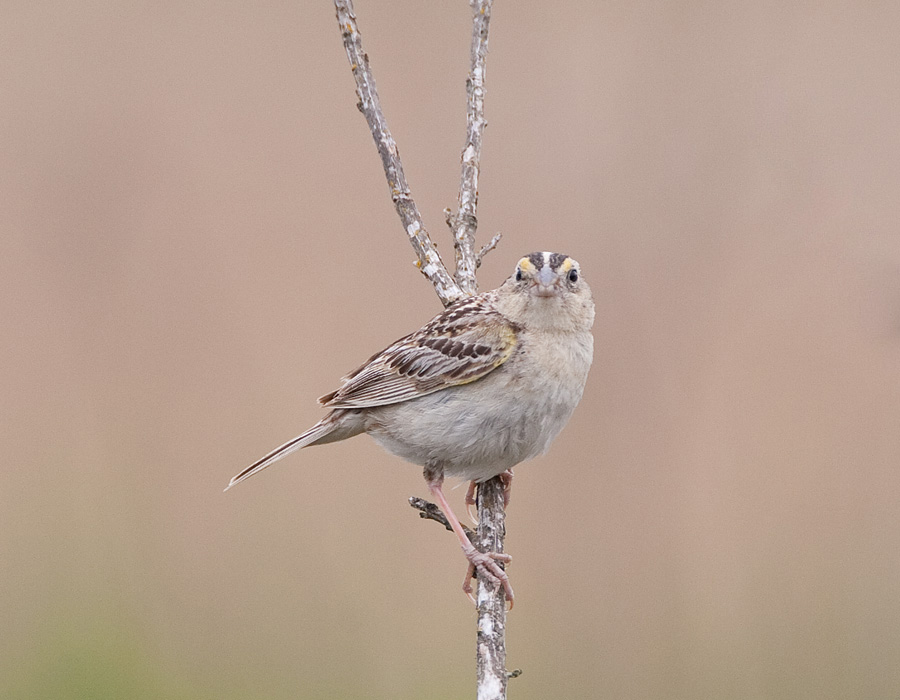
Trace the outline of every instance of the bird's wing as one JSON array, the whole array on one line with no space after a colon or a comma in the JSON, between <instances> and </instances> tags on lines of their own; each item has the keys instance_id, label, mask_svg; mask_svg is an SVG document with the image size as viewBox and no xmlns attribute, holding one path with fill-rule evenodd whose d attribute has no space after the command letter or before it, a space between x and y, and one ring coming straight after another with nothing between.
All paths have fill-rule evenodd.
<instances>
[{"instance_id":1,"label":"bird's wing","mask_svg":"<svg viewBox=\"0 0 900 700\"><path fill-rule=\"evenodd\" d=\"M323 406L342 408L364 408L397 403L479 379L501 365L512 355L517 343L518 327L494 309L489 296L481 295L454 304L421 329L395 342L345 378L341 388L318 399Z\"/></svg>"}]
</instances>

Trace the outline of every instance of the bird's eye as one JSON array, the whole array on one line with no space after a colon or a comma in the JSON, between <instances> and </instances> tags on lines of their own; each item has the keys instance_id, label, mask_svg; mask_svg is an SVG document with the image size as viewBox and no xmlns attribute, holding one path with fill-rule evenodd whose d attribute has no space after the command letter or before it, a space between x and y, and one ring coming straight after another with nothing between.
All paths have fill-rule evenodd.
<instances>
[{"instance_id":1,"label":"bird's eye","mask_svg":"<svg viewBox=\"0 0 900 700\"><path fill-rule=\"evenodd\" d=\"M516 273L515 277L516 281L521 281L522 279L522 274L521 270L517 270Z\"/></svg>"},{"instance_id":2,"label":"bird's eye","mask_svg":"<svg viewBox=\"0 0 900 700\"><path fill-rule=\"evenodd\" d=\"M578 281L578 271L575 269L571 269L568 274L568 278L569 282L574 283Z\"/></svg>"}]
</instances>

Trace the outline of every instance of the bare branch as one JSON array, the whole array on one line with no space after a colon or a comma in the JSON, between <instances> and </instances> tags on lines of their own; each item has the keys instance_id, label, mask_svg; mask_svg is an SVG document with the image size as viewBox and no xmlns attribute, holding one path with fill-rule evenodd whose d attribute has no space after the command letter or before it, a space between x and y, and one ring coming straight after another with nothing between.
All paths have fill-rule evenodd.
<instances>
[{"instance_id":1,"label":"bare branch","mask_svg":"<svg viewBox=\"0 0 900 700\"><path fill-rule=\"evenodd\" d=\"M334 0L337 18L342 35L344 46L352 69L359 101L357 106L365 116L380 156L394 205L418 258L417 265L422 273L429 279L442 302L446 306L465 295L444 264L425 227L417 206L411 196L396 144L391 134L384 116L367 56L363 51L352 0Z\"/></svg>"},{"instance_id":2,"label":"bare branch","mask_svg":"<svg viewBox=\"0 0 900 700\"><path fill-rule=\"evenodd\" d=\"M418 497L410 497L409 502L412 507L419 511L419 518L433 520L441 524L449 531L453 531L449 521L439 507L435 504ZM469 528L463 525L463 530L471 542L475 544L475 533Z\"/></svg>"},{"instance_id":3,"label":"bare branch","mask_svg":"<svg viewBox=\"0 0 900 700\"><path fill-rule=\"evenodd\" d=\"M445 306L460 298L477 292L476 270L486 254L496 246L500 239L499 233L476 254L475 245L479 172L484 128L484 97L485 65L492 0L469 0L473 15L470 71L467 81L467 135L461 158L461 174L457 213L447 212L447 222L453 232L456 263L455 276L451 276L429 236L417 207L411 196L395 142L386 123L367 56L363 51L352 0L334 0L337 18L356 84L358 107L365 117L379 153L395 207L418 258L417 266L430 281ZM505 670L506 653L505 644L506 603L502 585L493 585L488 581L480 581L477 596L478 631L477 644L478 700L505 700L507 679L516 675ZM479 526L477 534L467 530L467 536L480 551L502 553L505 533L504 485L498 477L478 485ZM420 511L420 517L435 520L451 530L448 520L436 505L411 497L410 504Z\"/></svg>"},{"instance_id":4,"label":"bare branch","mask_svg":"<svg viewBox=\"0 0 900 700\"><path fill-rule=\"evenodd\" d=\"M505 625L506 621L506 605L503 586L492 584L479 578L476 606L478 620L476 657L477 673L477 700L505 700L507 681L521 674L521 670L506 671ZM469 539L480 551L502 553L505 535L504 484L499 476L478 485L477 499L479 522L477 533L463 527ZM418 497L409 497L409 504L418 511L420 518L434 520L452 532L449 521L437 505Z\"/></svg>"},{"instance_id":5,"label":"bare branch","mask_svg":"<svg viewBox=\"0 0 900 700\"><path fill-rule=\"evenodd\" d=\"M477 613L478 625L476 657L477 669L477 700L505 700L508 675L506 668L505 627L506 621L506 605L503 586L479 579L477 598ZM501 477L495 477L478 485L477 503L479 523L476 538L476 547L483 552L503 552L505 532L504 488Z\"/></svg>"},{"instance_id":6,"label":"bare branch","mask_svg":"<svg viewBox=\"0 0 900 700\"><path fill-rule=\"evenodd\" d=\"M486 125L484 114L485 68L492 0L470 0L473 16L473 26L470 56L470 70L467 82L467 139L461 155L461 173L457 214L446 217L453 232L456 262L455 279L463 291L469 294L477 293L476 271L485 255L499 243L499 234L475 254L475 235L477 224L478 183L484 129ZM508 678L505 641L506 603L502 585L479 580L477 599L478 627L476 653L478 700L505 700ZM482 552L503 553L505 533L504 484L499 476L478 485L477 501L479 522L475 545Z\"/></svg>"},{"instance_id":7,"label":"bare branch","mask_svg":"<svg viewBox=\"0 0 900 700\"><path fill-rule=\"evenodd\" d=\"M484 117L485 61L488 48L488 34L493 0L470 0L473 16L473 26L470 56L470 70L467 80L467 131L466 142L461 155L461 174L457 213L447 215L447 222L453 232L456 264L455 280L464 293L474 295L477 291L476 270L478 266L475 250L475 235L477 224L478 183L483 135L486 122Z\"/></svg>"},{"instance_id":8,"label":"bare branch","mask_svg":"<svg viewBox=\"0 0 900 700\"><path fill-rule=\"evenodd\" d=\"M489 242L482 247L476 257L476 269L480 267L483 261L483 258L490 252L496 248L502 237L502 233L498 232Z\"/></svg>"}]
</instances>

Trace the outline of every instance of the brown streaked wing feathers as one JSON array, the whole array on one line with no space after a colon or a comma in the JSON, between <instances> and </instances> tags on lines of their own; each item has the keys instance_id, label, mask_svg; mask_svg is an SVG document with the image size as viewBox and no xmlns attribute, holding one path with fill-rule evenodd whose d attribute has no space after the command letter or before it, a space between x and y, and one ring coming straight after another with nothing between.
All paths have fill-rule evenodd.
<instances>
[{"instance_id":1,"label":"brown streaked wing feathers","mask_svg":"<svg viewBox=\"0 0 900 700\"><path fill-rule=\"evenodd\" d=\"M420 330L397 341L348 376L341 388L320 398L319 402L325 406L341 408L365 408L401 402L450 387L474 381L486 375L509 358L516 345L517 327L493 309L489 295L482 295L453 305Z\"/></svg>"}]
</instances>

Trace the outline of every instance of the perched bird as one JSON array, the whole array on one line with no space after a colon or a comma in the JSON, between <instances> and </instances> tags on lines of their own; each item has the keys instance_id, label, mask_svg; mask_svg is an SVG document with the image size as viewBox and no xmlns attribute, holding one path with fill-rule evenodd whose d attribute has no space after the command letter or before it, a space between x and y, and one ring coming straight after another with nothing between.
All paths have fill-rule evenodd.
<instances>
[{"instance_id":1,"label":"perched bird","mask_svg":"<svg viewBox=\"0 0 900 700\"><path fill-rule=\"evenodd\" d=\"M472 571L503 584L508 601L514 600L509 578L498 562L510 561L507 554L481 553L473 547L443 494L442 484L446 475L479 483L507 472L518 463L544 453L567 422L581 398L592 360L594 307L591 292L576 261L564 254L537 251L519 260L514 273L499 288L456 301L419 330L401 338L345 377L339 389L318 399L321 405L332 409L321 421L299 436L282 445L232 478L226 490L300 448L334 442L366 432L388 451L423 467L428 488L446 515L470 564L463 589L469 594Z\"/></svg>"}]
</instances>

